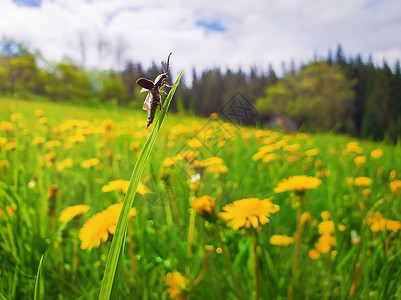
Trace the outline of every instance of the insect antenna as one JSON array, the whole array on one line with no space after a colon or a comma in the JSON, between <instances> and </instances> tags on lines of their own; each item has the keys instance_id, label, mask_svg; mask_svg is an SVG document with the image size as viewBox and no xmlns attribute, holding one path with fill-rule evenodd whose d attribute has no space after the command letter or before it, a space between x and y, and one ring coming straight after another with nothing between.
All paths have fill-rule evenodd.
<instances>
[{"instance_id":1,"label":"insect antenna","mask_svg":"<svg viewBox=\"0 0 401 300\"><path fill-rule=\"evenodd\" d=\"M168 57L167 64L164 62L163 61L161 62L164 72L167 74L169 70L169 63L170 57L173 52L170 52L169 56Z\"/></svg>"}]
</instances>

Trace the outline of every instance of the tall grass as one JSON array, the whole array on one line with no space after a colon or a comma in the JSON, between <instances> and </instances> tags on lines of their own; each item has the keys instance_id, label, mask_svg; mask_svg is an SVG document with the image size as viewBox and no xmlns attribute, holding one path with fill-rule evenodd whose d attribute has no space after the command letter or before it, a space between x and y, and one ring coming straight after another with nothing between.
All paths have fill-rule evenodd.
<instances>
[{"instance_id":1,"label":"tall grass","mask_svg":"<svg viewBox=\"0 0 401 300\"><path fill-rule=\"evenodd\" d=\"M119 275L122 257L126 240L127 228L130 211L132 207L138 185L146 164L150 155L158 134L171 102L180 79L182 75L182 71L181 71L166 99L159 117L148 138L139 156L132 173L127 192L125 196L121 212L114 235L107 261L100 292L99 299L115 299L118 297L119 279Z\"/></svg>"}]
</instances>

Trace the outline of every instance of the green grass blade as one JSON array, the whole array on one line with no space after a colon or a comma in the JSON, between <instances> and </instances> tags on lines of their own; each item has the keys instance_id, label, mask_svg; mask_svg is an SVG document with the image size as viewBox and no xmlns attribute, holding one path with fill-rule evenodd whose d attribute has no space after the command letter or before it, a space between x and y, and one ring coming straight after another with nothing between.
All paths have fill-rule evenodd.
<instances>
[{"instance_id":1,"label":"green grass blade","mask_svg":"<svg viewBox=\"0 0 401 300\"><path fill-rule=\"evenodd\" d=\"M7 299L1 292L0 295L0 300L7 300Z\"/></svg>"},{"instance_id":2,"label":"green grass blade","mask_svg":"<svg viewBox=\"0 0 401 300\"><path fill-rule=\"evenodd\" d=\"M39 264L38 268L37 273L35 284L34 299L34 300L38 300L41 299L41 295L43 291L41 291L41 283L42 279L41 277L43 265L43 262L44 254L42 254Z\"/></svg>"},{"instance_id":3,"label":"green grass blade","mask_svg":"<svg viewBox=\"0 0 401 300\"><path fill-rule=\"evenodd\" d=\"M117 273L121 271L118 266L122 257L122 255L126 238L126 231L129 218L129 213L134 201L137 187L147 161L149 157L161 126L183 72L182 70L169 93L166 99L162 110L158 119L143 148L132 173L129 185L123 204L112 242L109 254L107 260L104 274L101 286L99 298L103 300L114 298L117 294L116 289L118 289Z\"/></svg>"}]
</instances>

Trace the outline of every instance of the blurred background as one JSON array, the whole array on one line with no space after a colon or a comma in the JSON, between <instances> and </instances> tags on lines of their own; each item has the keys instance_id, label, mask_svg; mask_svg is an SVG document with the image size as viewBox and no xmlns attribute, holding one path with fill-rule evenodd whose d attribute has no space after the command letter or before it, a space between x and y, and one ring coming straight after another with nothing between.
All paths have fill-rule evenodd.
<instances>
[{"instance_id":1,"label":"blurred background","mask_svg":"<svg viewBox=\"0 0 401 300\"><path fill-rule=\"evenodd\" d=\"M357 137L396 142L401 133L401 79L399 59L401 55L401 2L396 0L376 1L361 0L305 1L301 0L281 1L204 1L157 1L147 4L131 1L37 0L0 0L0 92L3 96L47 101L70 102L92 105L109 103L140 108L144 98L135 82L140 77L153 79L162 72L160 61L165 60L171 51L171 82L183 68L184 77L172 109L178 112L206 116L219 111L236 92L242 93L258 111L257 116L249 123L283 128L287 130L328 131L342 132Z\"/></svg>"}]
</instances>

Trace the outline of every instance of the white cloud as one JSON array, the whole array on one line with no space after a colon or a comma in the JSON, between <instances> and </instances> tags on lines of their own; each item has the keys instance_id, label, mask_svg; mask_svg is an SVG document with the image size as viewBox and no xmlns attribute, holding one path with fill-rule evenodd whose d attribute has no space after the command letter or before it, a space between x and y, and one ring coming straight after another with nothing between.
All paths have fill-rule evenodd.
<instances>
[{"instance_id":1,"label":"white cloud","mask_svg":"<svg viewBox=\"0 0 401 300\"><path fill-rule=\"evenodd\" d=\"M175 74L183 67L189 76L194 65L198 70L220 66L236 69L240 66L246 70L252 65L259 65L266 70L270 62L279 72L283 61L288 63L293 59L296 64L310 60L314 54L325 56L330 48L335 51L338 43L342 44L346 55L360 53L365 57L372 55L375 62L381 63L385 57L391 65L401 56L401 1L395 0L376 1L360 0L318 0L314 1L300 0L272 0L268 1L256 0L236 2L224 1L197 0L192 2L180 0L160 1L144 4L128 0L107 1L61 0L43 0L40 8L33 8L16 5L10 0L0 0L0 37L2 36L26 42L31 49L39 49L48 60L58 60L65 56L69 56L79 62L83 59L82 45L85 50L85 65L89 67L117 67L117 48L123 49L124 60L142 61L147 67L154 61L164 60L170 51L174 52L172 59L172 67ZM211 31L204 27L198 26L199 22L207 24L216 24L224 28L224 32Z\"/></svg>"}]
</instances>

